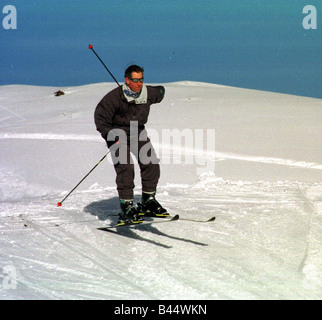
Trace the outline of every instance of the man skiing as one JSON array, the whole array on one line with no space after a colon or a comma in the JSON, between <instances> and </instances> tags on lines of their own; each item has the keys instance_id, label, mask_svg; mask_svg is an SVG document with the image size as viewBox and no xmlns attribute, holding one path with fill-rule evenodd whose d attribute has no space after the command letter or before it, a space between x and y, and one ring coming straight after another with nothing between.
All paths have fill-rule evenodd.
<instances>
[{"instance_id":1,"label":"man skiing","mask_svg":"<svg viewBox=\"0 0 322 320\"><path fill-rule=\"evenodd\" d=\"M134 223L142 221L141 216L163 217L170 216L155 198L157 186L160 175L160 170L159 161L145 129L145 125L147 121L151 104L162 102L166 89L162 86L147 86L143 84L144 79L143 75L144 69L136 65L130 65L125 72L125 83L106 94L96 107L94 115L96 127L106 141L109 149L110 147L113 162L116 174L116 182L120 203L121 211L119 215L120 219L119 223ZM134 207L134 165L131 156L131 152L136 158L140 168L142 191L141 203Z\"/></svg>"}]
</instances>

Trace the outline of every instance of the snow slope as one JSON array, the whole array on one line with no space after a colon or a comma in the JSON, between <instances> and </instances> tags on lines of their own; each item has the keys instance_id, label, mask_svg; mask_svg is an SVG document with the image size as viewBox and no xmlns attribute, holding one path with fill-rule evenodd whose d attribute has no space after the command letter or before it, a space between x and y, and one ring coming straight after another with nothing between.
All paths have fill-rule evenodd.
<instances>
[{"instance_id":1,"label":"snow slope","mask_svg":"<svg viewBox=\"0 0 322 320\"><path fill-rule=\"evenodd\" d=\"M148 127L150 134L161 160L161 176L157 198L169 211L187 219L216 217L215 222L202 224L185 220L106 232L95 229L117 220L118 202L114 184L115 175L109 156L95 170L60 207L56 205L101 158L108 151L93 123L93 113L97 102L116 84L104 83L76 87L60 88L12 85L0 87L0 299L322 299L322 255L321 251L322 177L322 100L187 81L166 84L166 97L162 103L152 107ZM184 134L203 134L203 141L193 135L193 144L188 144ZM136 201L140 196L140 177L136 173ZM59 89L67 93L59 98L53 95ZM166 134L175 129L172 141L166 138ZM206 136L215 130L215 136Z\"/></svg>"}]
</instances>

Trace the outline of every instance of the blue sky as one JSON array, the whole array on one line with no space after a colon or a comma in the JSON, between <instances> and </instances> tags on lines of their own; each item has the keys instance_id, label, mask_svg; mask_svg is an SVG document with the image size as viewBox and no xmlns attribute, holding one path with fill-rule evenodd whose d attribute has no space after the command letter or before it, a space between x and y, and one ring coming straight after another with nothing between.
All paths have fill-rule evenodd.
<instances>
[{"instance_id":1,"label":"blue sky","mask_svg":"<svg viewBox=\"0 0 322 320\"><path fill-rule=\"evenodd\" d=\"M1 53L0 68L0 84L25 84L59 86L69 86L109 81L113 81L92 52L88 48L88 44L93 44L96 51L118 80L122 82L125 68L132 63L142 65L145 69L145 80L150 83L162 83L185 80L198 81L322 98L322 39L321 35L322 21L320 14L322 7L321 1L313 0L204 0L200 1L166 0L161 1L139 0L67 0L63 1L51 0L0 0L1 8L9 4L17 8L17 30L0 30ZM301 24L305 16L302 12L303 7L308 4L316 6L318 28L314 30L305 30ZM7 15L2 13L2 19Z\"/></svg>"}]
</instances>

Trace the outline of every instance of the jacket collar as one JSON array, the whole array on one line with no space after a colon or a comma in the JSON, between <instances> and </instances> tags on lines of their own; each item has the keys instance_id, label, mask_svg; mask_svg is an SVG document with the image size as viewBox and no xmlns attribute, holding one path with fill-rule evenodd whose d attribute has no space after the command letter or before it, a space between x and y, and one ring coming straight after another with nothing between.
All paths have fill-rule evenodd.
<instances>
[{"instance_id":1,"label":"jacket collar","mask_svg":"<svg viewBox=\"0 0 322 320\"><path fill-rule=\"evenodd\" d=\"M126 84L124 83L122 86L122 91L125 98L128 102L135 102L135 104L143 104L147 103L147 99L148 95L147 92L147 88L144 84L141 90L140 95L136 98L129 96L125 93L128 88Z\"/></svg>"}]
</instances>

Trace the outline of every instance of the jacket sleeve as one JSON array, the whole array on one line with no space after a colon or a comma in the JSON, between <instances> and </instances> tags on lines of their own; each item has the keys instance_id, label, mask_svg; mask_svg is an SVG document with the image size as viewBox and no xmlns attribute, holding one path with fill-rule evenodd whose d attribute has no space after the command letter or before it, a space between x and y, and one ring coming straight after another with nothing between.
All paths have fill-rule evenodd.
<instances>
[{"instance_id":1,"label":"jacket sleeve","mask_svg":"<svg viewBox=\"0 0 322 320\"><path fill-rule=\"evenodd\" d=\"M163 100L165 93L165 88L162 86L150 86L149 89L148 93L148 97L152 104L155 103L159 103Z\"/></svg>"},{"instance_id":2,"label":"jacket sleeve","mask_svg":"<svg viewBox=\"0 0 322 320\"><path fill-rule=\"evenodd\" d=\"M108 134L111 129L113 129L113 120L115 112L115 109L108 99L108 96L105 96L99 103L96 108L94 114L94 119L97 131L99 131L100 132L102 137L106 140Z\"/></svg>"}]
</instances>

